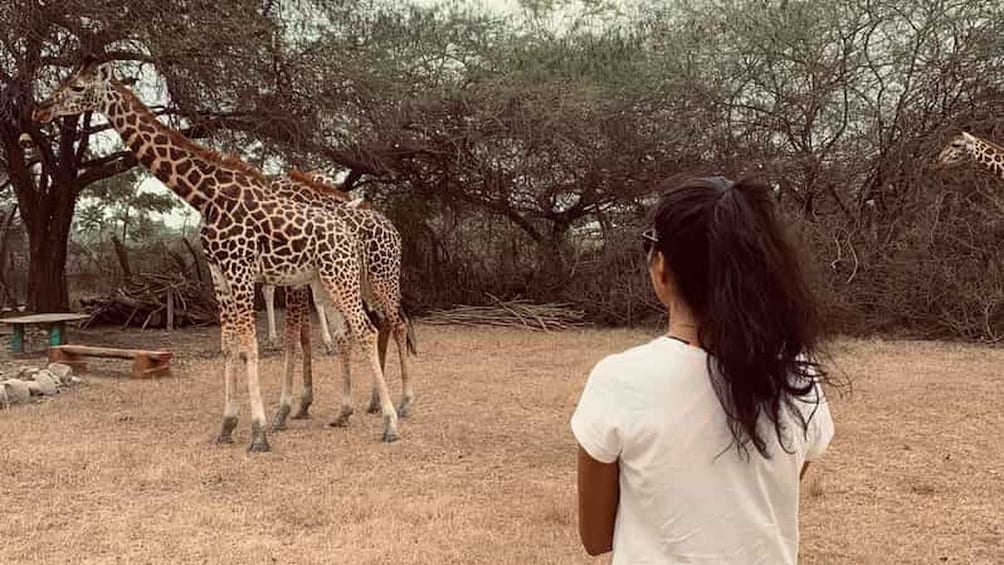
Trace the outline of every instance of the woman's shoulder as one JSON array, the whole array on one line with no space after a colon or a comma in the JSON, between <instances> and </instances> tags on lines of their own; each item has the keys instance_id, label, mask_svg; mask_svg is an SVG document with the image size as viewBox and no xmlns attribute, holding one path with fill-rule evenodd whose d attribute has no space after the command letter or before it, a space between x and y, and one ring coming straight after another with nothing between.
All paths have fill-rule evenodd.
<instances>
[{"instance_id":1,"label":"woman's shoulder","mask_svg":"<svg viewBox=\"0 0 1004 565\"><path fill-rule=\"evenodd\" d=\"M701 350L663 337L659 337L644 343L619 352L608 355L599 361L593 368L593 375L600 375L604 378L621 379L632 379L653 372L663 372L672 367L675 360L680 362L705 359L705 353Z\"/></svg>"}]
</instances>

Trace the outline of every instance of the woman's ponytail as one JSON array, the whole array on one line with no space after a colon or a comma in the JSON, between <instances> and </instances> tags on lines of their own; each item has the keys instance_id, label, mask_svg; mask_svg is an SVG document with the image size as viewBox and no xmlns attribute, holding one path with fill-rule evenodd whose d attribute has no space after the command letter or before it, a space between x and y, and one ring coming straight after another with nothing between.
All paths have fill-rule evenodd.
<instances>
[{"instance_id":1,"label":"woman's ponytail","mask_svg":"<svg viewBox=\"0 0 1004 565\"><path fill-rule=\"evenodd\" d=\"M769 457L767 440L757 425L763 413L773 425L782 450L791 451L782 439L782 413L789 408L805 429L808 423L794 404L795 398L813 399L814 380L822 377L820 369L813 362L817 336L818 313L800 259L777 214L775 201L766 185L745 179L733 183L718 176L692 180L664 194L652 217L659 241L655 247L664 254L675 285L700 322L699 340L709 353L709 368L718 397L727 415L736 446L743 453L751 442L760 454Z\"/></svg>"}]
</instances>

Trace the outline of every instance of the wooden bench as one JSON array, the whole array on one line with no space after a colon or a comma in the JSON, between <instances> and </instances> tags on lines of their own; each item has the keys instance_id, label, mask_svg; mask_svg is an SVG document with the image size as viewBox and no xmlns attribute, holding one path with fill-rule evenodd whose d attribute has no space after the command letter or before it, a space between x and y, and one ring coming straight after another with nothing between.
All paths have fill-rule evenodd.
<instances>
[{"instance_id":1,"label":"wooden bench","mask_svg":"<svg viewBox=\"0 0 1004 565\"><path fill-rule=\"evenodd\" d=\"M82 371L86 368L86 363L81 359L88 357L133 359L131 378L145 378L170 371L169 362L174 353L166 351L126 349L77 345L60 345L49 347L49 361L67 364Z\"/></svg>"},{"instance_id":2,"label":"wooden bench","mask_svg":"<svg viewBox=\"0 0 1004 565\"><path fill-rule=\"evenodd\" d=\"M58 346L66 343L65 334L65 322L77 321L88 319L90 315L75 313L43 313L16 317L0 318L0 322L12 325L13 331L9 344L9 352L18 354L24 352L24 341L25 325L40 325L48 331L49 346Z\"/></svg>"}]
</instances>

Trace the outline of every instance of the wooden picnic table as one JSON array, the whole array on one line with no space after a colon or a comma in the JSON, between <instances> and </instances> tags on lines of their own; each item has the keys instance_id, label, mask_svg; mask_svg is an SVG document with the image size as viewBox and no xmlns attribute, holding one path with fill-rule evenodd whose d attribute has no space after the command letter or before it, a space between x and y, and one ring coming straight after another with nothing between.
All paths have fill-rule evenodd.
<instances>
[{"instance_id":1,"label":"wooden picnic table","mask_svg":"<svg viewBox=\"0 0 1004 565\"><path fill-rule=\"evenodd\" d=\"M48 330L49 346L57 346L65 344L65 323L73 321L88 319L90 315L77 313L43 313L5 318L0 318L0 322L12 325L13 331L9 345L9 352L14 353L24 353L24 326L29 325L39 325Z\"/></svg>"}]
</instances>

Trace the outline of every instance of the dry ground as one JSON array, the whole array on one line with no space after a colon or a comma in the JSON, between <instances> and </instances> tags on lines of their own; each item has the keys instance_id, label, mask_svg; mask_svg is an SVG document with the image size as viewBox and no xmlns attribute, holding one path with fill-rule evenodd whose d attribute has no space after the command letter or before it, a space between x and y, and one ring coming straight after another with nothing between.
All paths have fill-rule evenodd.
<instances>
[{"instance_id":1,"label":"dry ground","mask_svg":"<svg viewBox=\"0 0 1004 565\"><path fill-rule=\"evenodd\" d=\"M221 448L210 442L222 418L221 358L213 356L218 342L215 331L76 333L74 341L173 346L178 353L174 376L142 383L123 378L128 363L95 364L85 385L53 400L0 413L0 563L147 563L542 564L607 562L586 557L577 544L574 503L574 445L567 423L589 367L604 355L639 342L646 334L626 331L586 331L545 335L501 330L418 327L421 356L414 361L418 398L413 416L402 424L403 441L392 445L379 444L380 420L361 412L368 394L369 373L357 365L357 414L348 430L324 426L337 410L337 363L330 357L318 362L313 420L292 422L290 431L271 435L272 454L248 456L248 408L244 402L236 445ZM837 434L829 452L807 474L802 505L803 564L1004 563L1004 350L932 343L843 341L836 348L836 361L855 384L851 396L833 399ZM281 358L271 354L262 363L267 406L276 406ZM392 391L400 390L395 363L391 364Z\"/></svg>"}]
</instances>

